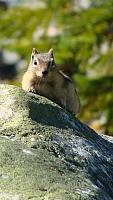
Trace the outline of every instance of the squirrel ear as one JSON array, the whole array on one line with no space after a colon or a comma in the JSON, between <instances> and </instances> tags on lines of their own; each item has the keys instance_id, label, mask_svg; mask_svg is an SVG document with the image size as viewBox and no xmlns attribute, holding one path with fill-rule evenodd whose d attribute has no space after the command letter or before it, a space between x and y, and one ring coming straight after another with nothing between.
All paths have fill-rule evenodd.
<instances>
[{"instance_id":1,"label":"squirrel ear","mask_svg":"<svg viewBox=\"0 0 113 200\"><path fill-rule=\"evenodd\" d=\"M53 49L51 48L48 52L53 58Z\"/></svg>"},{"instance_id":2,"label":"squirrel ear","mask_svg":"<svg viewBox=\"0 0 113 200\"><path fill-rule=\"evenodd\" d=\"M32 50L32 54L38 54L38 50L37 52L36 48L33 48Z\"/></svg>"}]
</instances>

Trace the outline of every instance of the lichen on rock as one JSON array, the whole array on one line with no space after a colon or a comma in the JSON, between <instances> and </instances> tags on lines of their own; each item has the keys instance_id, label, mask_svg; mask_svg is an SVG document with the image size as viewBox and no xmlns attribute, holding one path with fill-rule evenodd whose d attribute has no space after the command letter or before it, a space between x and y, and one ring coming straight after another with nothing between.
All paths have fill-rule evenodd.
<instances>
[{"instance_id":1,"label":"lichen on rock","mask_svg":"<svg viewBox=\"0 0 113 200\"><path fill-rule=\"evenodd\" d=\"M29 200L35 200L113 200L113 144L112 139L99 135L77 119L54 103L43 97L30 93L24 91L20 88L13 86L1 84L0 87L0 200Z\"/></svg>"}]
</instances>

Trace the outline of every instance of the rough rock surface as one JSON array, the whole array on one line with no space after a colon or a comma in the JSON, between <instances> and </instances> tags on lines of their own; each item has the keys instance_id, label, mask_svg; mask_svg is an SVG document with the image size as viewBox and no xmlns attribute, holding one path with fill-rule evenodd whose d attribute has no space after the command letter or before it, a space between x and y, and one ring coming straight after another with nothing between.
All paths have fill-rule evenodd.
<instances>
[{"instance_id":1,"label":"rough rock surface","mask_svg":"<svg viewBox=\"0 0 113 200\"><path fill-rule=\"evenodd\" d=\"M58 106L52 102L45 98L37 95L25 92L20 88L14 86L0 85L0 200L95 200L113 200L113 140L99 135Z\"/></svg>"}]
</instances>

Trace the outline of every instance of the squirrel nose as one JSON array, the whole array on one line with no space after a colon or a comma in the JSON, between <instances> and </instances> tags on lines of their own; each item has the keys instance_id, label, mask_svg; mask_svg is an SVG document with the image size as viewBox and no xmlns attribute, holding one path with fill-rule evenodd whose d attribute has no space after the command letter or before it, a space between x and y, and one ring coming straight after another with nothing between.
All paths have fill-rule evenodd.
<instances>
[{"instance_id":1,"label":"squirrel nose","mask_svg":"<svg viewBox=\"0 0 113 200\"><path fill-rule=\"evenodd\" d=\"M48 74L48 71L46 70L41 73L44 75L44 76Z\"/></svg>"}]
</instances>

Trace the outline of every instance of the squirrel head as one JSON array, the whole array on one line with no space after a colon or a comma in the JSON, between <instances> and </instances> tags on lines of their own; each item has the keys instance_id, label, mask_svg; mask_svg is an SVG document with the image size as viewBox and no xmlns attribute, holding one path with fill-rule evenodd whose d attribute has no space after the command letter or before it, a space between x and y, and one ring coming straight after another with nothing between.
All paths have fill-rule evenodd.
<instances>
[{"instance_id":1,"label":"squirrel head","mask_svg":"<svg viewBox=\"0 0 113 200\"><path fill-rule=\"evenodd\" d=\"M53 53L53 49L51 49L46 53L41 53L36 50L36 48L33 48L31 56L31 61L32 67L38 77L46 77L49 73L51 71L55 68L55 65Z\"/></svg>"}]
</instances>

